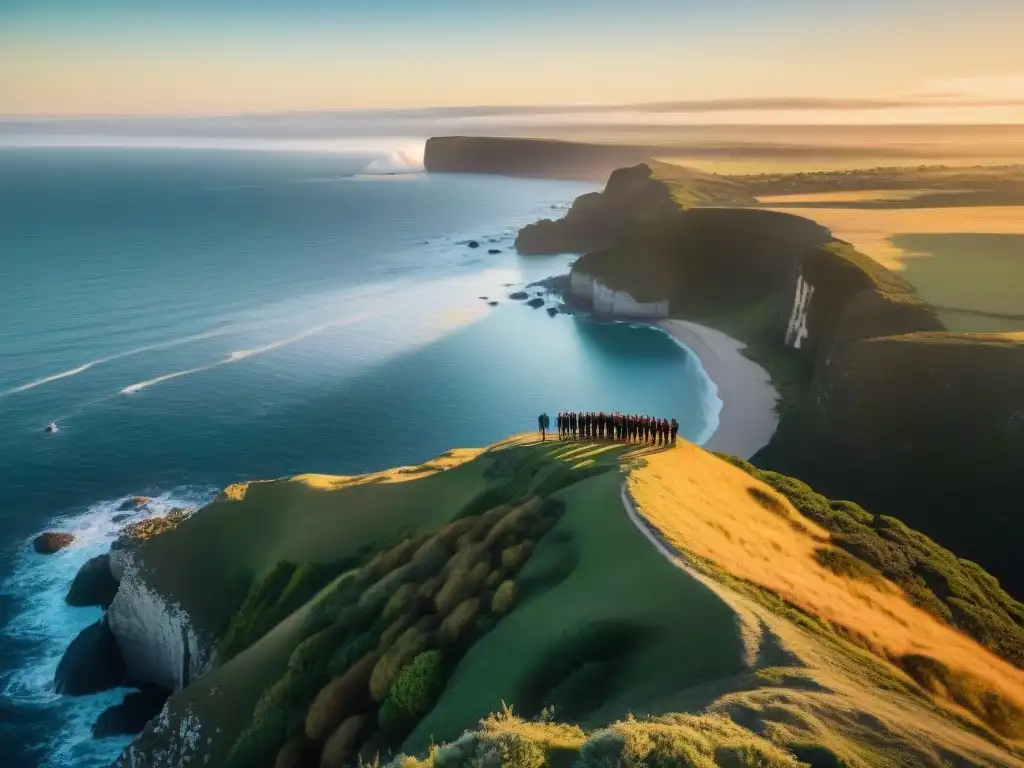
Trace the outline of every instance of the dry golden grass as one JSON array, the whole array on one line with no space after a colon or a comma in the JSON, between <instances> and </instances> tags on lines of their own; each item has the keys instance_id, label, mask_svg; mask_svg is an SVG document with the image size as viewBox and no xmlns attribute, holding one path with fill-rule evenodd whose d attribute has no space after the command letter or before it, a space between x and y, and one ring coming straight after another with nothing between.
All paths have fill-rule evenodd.
<instances>
[{"instance_id":1,"label":"dry golden grass","mask_svg":"<svg viewBox=\"0 0 1024 768\"><path fill-rule=\"evenodd\" d=\"M899 272L906 268L906 261L914 256L891 242L893 237L903 234L1024 234L1024 207L1018 206L965 207L888 209L807 208L787 207L776 210L811 219L829 228L837 238L852 243L858 250L875 259L888 268ZM965 274L969 274L970 262L965 263Z\"/></svg>"},{"instance_id":2,"label":"dry golden grass","mask_svg":"<svg viewBox=\"0 0 1024 768\"><path fill-rule=\"evenodd\" d=\"M959 190L903 189L882 189L878 190L848 190L828 192L789 194L758 196L758 202L765 205L780 204L821 203L829 202L841 203L887 201L908 201L925 194L934 193L953 192Z\"/></svg>"},{"instance_id":3,"label":"dry golden grass","mask_svg":"<svg viewBox=\"0 0 1024 768\"><path fill-rule=\"evenodd\" d=\"M738 469L687 443L676 449L648 454L646 465L630 473L627 483L639 513L674 546L709 560L723 570L767 588L804 611L860 639L864 645L890 657L918 654L939 660L952 669L972 676L1019 707L1024 705L1024 672L989 652L973 640L912 605L897 587L887 582L878 584L841 577L819 564L814 552L828 539L828 532L801 517L783 497L777 497L787 515L767 510L750 496L749 489L757 486L765 494L778 495Z\"/></svg>"}]
</instances>

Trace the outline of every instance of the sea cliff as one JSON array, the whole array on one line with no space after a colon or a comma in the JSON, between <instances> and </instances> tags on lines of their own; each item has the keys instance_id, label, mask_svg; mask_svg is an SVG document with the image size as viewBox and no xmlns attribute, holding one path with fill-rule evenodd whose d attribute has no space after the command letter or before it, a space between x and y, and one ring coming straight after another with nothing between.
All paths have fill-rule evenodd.
<instances>
[{"instance_id":1,"label":"sea cliff","mask_svg":"<svg viewBox=\"0 0 1024 768\"><path fill-rule=\"evenodd\" d=\"M625 146L598 145L549 140L506 138L448 136L429 138L425 145L424 164L427 171L433 173L470 173L549 178L604 180L614 169L641 161L647 156L649 150Z\"/></svg>"}]
</instances>

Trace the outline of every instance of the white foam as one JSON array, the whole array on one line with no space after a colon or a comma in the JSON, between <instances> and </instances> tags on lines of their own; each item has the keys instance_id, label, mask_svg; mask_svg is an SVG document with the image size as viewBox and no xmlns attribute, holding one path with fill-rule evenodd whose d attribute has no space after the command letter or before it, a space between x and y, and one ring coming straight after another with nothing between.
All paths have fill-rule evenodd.
<instances>
[{"instance_id":1,"label":"white foam","mask_svg":"<svg viewBox=\"0 0 1024 768\"><path fill-rule=\"evenodd\" d=\"M405 147L388 152L383 156L376 158L365 167L361 174L374 176L419 173L425 170L424 162L425 144Z\"/></svg>"},{"instance_id":2,"label":"white foam","mask_svg":"<svg viewBox=\"0 0 1024 768\"><path fill-rule=\"evenodd\" d=\"M107 691L94 696L74 697L60 696L53 691L53 677L58 663L71 640L84 628L99 619L102 613L98 607L73 608L63 601L77 571L85 561L106 551L125 524L165 514L175 507L198 507L210 502L217 492L212 488L179 488L158 496L139 510L119 514L118 509L128 497L93 504L83 512L51 520L50 528L72 533L76 539L68 547L52 555L39 555L33 551L31 537L22 542L13 558L11 574L0 584L0 593L14 601L15 609L4 626L5 642L25 644L25 652L19 651L19 667L0 671L0 695L13 706L37 712L48 712L61 719L61 732L49 736L46 743L47 766L86 768L110 765L130 738L92 740L91 725L105 708L120 703L124 690ZM128 518L115 522L113 517L126 513Z\"/></svg>"},{"instance_id":3,"label":"white foam","mask_svg":"<svg viewBox=\"0 0 1024 768\"><path fill-rule=\"evenodd\" d=\"M40 386L85 372L96 366L152 351L157 351L217 337L238 330L237 326L229 325L206 332L142 346L91 361L74 368L20 385L0 393L0 398L13 394L30 390Z\"/></svg>"},{"instance_id":4,"label":"white foam","mask_svg":"<svg viewBox=\"0 0 1024 768\"><path fill-rule=\"evenodd\" d=\"M314 326L292 336L274 341L255 348L233 351L224 358L209 364L173 372L127 386L120 390L121 394L130 395L167 381L210 370L225 365L231 364L287 346L329 329L355 324L370 317L373 313L361 313L341 321Z\"/></svg>"}]
</instances>

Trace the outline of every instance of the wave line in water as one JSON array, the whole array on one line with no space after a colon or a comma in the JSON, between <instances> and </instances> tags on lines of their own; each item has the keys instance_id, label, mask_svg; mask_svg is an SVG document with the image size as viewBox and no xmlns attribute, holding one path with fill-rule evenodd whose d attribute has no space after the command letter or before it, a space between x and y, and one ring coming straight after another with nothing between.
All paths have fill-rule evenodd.
<instances>
[{"instance_id":1,"label":"wave line in water","mask_svg":"<svg viewBox=\"0 0 1024 768\"><path fill-rule=\"evenodd\" d=\"M129 395L167 381L197 373L204 372L225 365L234 363L290 345L326 330L354 324L371 317L374 313L363 313L336 323L325 324L309 328L293 336L271 342L262 346L248 349L233 351L220 360L205 365L166 374L127 386L120 390L121 394Z\"/></svg>"},{"instance_id":2,"label":"wave line in water","mask_svg":"<svg viewBox=\"0 0 1024 768\"><path fill-rule=\"evenodd\" d=\"M206 332L161 342L145 345L112 355L87 362L77 367L32 381L1 392L0 398L34 389L41 386L63 379L80 374L100 365L151 351L157 351L171 348L224 335L238 329L236 325L229 325Z\"/></svg>"}]
</instances>

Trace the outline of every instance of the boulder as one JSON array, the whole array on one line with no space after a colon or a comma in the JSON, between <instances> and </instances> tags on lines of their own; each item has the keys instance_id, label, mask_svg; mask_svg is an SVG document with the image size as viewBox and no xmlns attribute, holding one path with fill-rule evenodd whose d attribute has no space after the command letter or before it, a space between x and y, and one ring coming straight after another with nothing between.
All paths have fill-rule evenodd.
<instances>
[{"instance_id":1,"label":"boulder","mask_svg":"<svg viewBox=\"0 0 1024 768\"><path fill-rule=\"evenodd\" d=\"M136 496L124 501L118 508L118 512L131 511L136 510L153 500L143 496Z\"/></svg>"},{"instance_id":2,"label":"boulder","mask_svg":"<svg viewBox=\"0 0 1024 768\"><path fill-rule=\"evenodd\" d=\"M492 255L498 254L502 253L500 249L493 248L488 250L488 253Z\"/></svg>"},{"instance_id":3,"label":"boulder","mask_svg":"<svg viewBox=\"0 0 1024 768\"><path fill-rule=\"evenodd\" d=\"M536 309L542 307L545 303L544 299L537 297L535 297L526 302L528 306Z\"/></svg>"},{"instance_id":4,"label":"boulder","mask_svg":"<svg viewBox=\"0 0 1024 768\"><path fill-rule=\"evenodd\" d=\"M40 554L52 554L68 546L73 542L75 538L72 534L64 532L45 532L36 537L33 543L34 550Z\"/></svg>"},{"instance_id":5,"label":"boulder","mask_svg":"<svg viewBox=\"0 0 1024 768\"><path fill-rule=\"evenodd\" d=\"M549 315L549 316L553 317L557 315L559 311L556 307L548 307L546 311Z\"/></svg>"},{"instance_id":6,"label":"boulder","mask_svg":"<svg viewBox=\"0 0 1024 768\"><path fill-rule=\"evenodd\" d=\"M497 301L489 301L488 304L490 306L496 306L500 303Z\"/></svg>"},{"instance_id":7,"label":"boulder","mask_svg":"<svg viewBox=\"0 0 1024 768\"><path fill-rule=\"evenodd\" d=\"M90 559L80 568L73 581L65 599L67 604L78 607L87 606L99 606L105 609L109 607L113 600L118 588L119 584L111 572L109 554L103 554Z\"/></svg>"},{"instance_id":8,"label":"boulder","mask_svg":"<svg viewBox=\"0 0 1024 768\"><path fill-rule=\"evenodd\" d=\"M480 245L478 241L472 240L467 243L467 244L469 248L479 248Z\"/></svg>"},{"instance_id":9,"label":"boulder","mask_svg":"<svg viewBox=\"0 0 1024 768\"><path fill-rule=\"evenodd\" d=\"M509 294L509 298L515 300L525 300L529 298L529 294L523 291L517 291Z\"/></svg>"},{"instance_id":10,"label":"boulder","mask_svg":"<svg viewBox=\"0 0 1024 768\"><path fill-rule=\"evenodd\" d=\"M102 738L110 736L133 735L141 733L148 722L159 714L170 694L168 690L155 686L147 686L140 690L126 695L121 704L115 705L104 710L92 725L93 738Z\"/></svg>"},{"instance_id":11,"label":"boulder","mask_svg":"<svg viewBox=\"0 0 1024 768\"><path fill-rule=\"evenodd\" d=\"M75 696L91 694L117 687L125 683L127 675L125 663L115 637L105 617L81 631L66 650L57 668L54 679L54 685L57 693Z\"/></svg>"}]
</instances>

